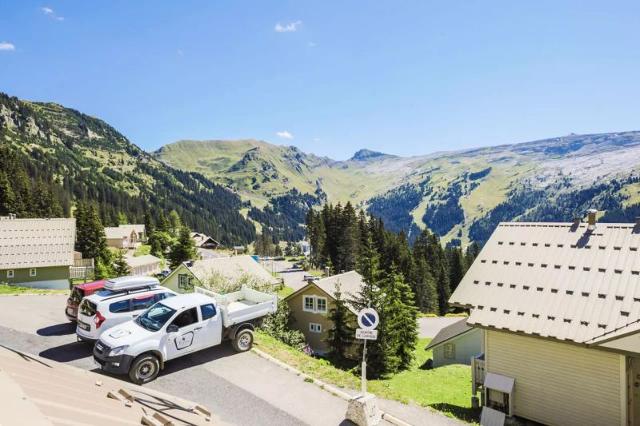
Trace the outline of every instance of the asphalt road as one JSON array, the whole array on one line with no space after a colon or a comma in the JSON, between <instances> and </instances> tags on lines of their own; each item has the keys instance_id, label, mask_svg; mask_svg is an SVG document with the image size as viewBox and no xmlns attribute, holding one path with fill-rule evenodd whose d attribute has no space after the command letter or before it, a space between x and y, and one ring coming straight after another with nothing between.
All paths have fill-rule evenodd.
<instances>
[{"instance_id":1,"label":"asphalt road","mask_svg":"<svg viewBox=\"0 0 640 426\"><path fill-rule=\"evenodd\" d=\"M292 269L293 262L283 261L273 261L273 270L284 280L284 285L293 288L294 292L298 290L305 286L308 283L304 280L304 276L309 274L303 270L299 269ZM266 263L268 264L264 265L267 269L271 270L271 263Z\"/></svg>"},{"instance_id":2,"label":"asphalt road","mask_svg":"<svg viewBox=\"0 0 640 426\"><path fill-rule=\"evenodd\" d=\"M350 424L344 421L347 403L312 384L305 382L297 376L250 352L239 354L235 353L227 343L170 362L159 378L146 386L205 405L227 424L246 425L327 425ZM95 369L91 354L92 348L90 344L76 342L75 327L64 318L65 296L12 296L0 297L0 344L46 358L91 370Z\"/></svg>"}]
</instances>

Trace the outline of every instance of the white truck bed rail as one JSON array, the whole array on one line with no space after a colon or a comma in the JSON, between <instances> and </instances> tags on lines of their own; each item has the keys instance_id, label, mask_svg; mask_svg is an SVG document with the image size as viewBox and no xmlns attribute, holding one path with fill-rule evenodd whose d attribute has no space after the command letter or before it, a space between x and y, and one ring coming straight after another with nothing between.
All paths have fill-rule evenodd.
<instances>
[{"instance_id":1,"label":"white truck bed rail","mask_svg":"<svg viewBox=\"0 0 640 426\"><path fill-rule=\"evenodd\" d=\"M252 320L275 312L277 308L277 295L273 295L242 286L241 290L223 295L200 287L195 287L194 292L202 294L211 297L215 299L222 313L223 325L227 327L240 323Z\"/></svg>"}]
</instances>

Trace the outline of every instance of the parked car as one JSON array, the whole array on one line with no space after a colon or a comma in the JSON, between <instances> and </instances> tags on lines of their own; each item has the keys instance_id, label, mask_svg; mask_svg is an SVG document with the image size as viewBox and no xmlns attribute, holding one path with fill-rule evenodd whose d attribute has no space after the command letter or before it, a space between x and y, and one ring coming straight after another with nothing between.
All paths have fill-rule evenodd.
<instances>
[{"instance_id":1,"label":"parked car","mask_svg":"<svg viewBox=\"0 0 640 426\"><path fill-rule=\"evenodd\" d=\"M103 289L83 299L78 309L76 333L79 340L96 341L104 331L136 317L157 302L177 294L171 290L161 286L156 278L150 277L130 276L111 279L106 282Z\"/></svg>"},{"instance_id":2,"label":"parked car","mask_svg":"<svg viewBox=\"0 0 640 426\"><path fill-rule=\"evenodd\" d=\"M103 289L106 280L99 280L74 286L69 298L68 298L65 310L65 314L69 321L75 322L77 318L78 307L83 298Z\"/></svg>"},{"instance_id":3,"label":"parked car","mask_svg":"<svg viewBox=\"0 0 640 426\"><path fill-rule=\"evenodd\" d=\"M137 384L141 384L154 380L167 361L220 344L223 340L231 340L234 350L241 352L250 350L252 346L254 325L257 320L266 315L275 312L277 308L277 296L243 287L240 291L224 295L220 295L197 287L194 293L185 294L163 300L157 303L133 320L114 327L103 333L94 346L94 359L102 370L115 374L128 375L131 381Z\"/></svg>"}]
</instances>

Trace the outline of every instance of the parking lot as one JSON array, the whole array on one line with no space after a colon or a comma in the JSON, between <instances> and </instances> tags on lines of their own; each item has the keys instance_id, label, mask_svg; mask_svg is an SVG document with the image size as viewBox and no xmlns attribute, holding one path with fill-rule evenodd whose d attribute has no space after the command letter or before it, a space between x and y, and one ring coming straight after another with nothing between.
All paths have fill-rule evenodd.
<instances>
[{"instance_id":1,"label":"parking lot","mask_svg":"<svg viewBox=\"0 0 640 426\"><path fill-rule=\"evenodd\" d=\"M227 343L169 362L157 380L146 385L155 389L203 404L212 410L216 416L229 424L258 425L335 425L343 423L347 403L312 384L304 382L301 378L250 352L236 354ZM66 320L64 313L66 296L59 295L41 296L10 296L0 297L0 341L2 345L88 370L95 370L91 345L76 341L74 325Z\"/></svg>"}]
</instances>

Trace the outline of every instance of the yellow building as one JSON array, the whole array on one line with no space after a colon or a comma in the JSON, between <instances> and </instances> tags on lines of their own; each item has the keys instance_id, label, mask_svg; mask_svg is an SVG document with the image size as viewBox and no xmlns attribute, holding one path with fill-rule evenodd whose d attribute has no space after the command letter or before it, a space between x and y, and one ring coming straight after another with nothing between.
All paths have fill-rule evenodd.
<instances>
[{"instance_id":1,"label":"yellow building","mask_svg":"<svg viewBox=\"0 0 640 426\"><path fill-rule=\"evenodd\" d=\"M311 281L304 287L285 298L289 306L293 319L292 327L300 331L304 334L306 341L315 353L322 355L327 353L329 349L327 342L328 334L333 325L328 316L329 312L335 307L335 296L336 284L340 284L341 297L345 300L352 313L352 320L355 326L356 320L355 312L349 301L359 294L364 283L362 277L355 270L315 281Z\"/></svg>"},{"instance_id":2,"label":"yellow building","mask_svg":"<svg viewBox=\"0 0 640 426\"><path fill-rule=\"evenodd\" d=\"M587 223L500 223L450 299L450 304L471 309L467 324L484 330L484 354L472 360L473 392L481 390L484 403L483 416L490 418L514 416L550 425L640 425L640 224L620 224L596 223L594 212L590 212Z\"/></svg>"}]
</instances>

